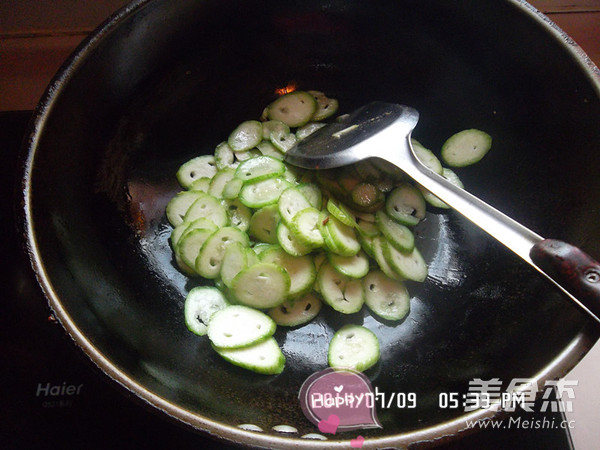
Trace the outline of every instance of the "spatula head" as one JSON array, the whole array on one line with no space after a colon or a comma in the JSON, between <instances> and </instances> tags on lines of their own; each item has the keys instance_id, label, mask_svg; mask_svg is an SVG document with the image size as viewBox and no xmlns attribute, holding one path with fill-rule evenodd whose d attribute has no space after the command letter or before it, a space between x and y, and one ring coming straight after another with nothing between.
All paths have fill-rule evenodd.
<instances>
[{"instance_id":1,"label":"spatula head","mask_svg":"<svg viewBox=\"0 0 600 450\"><path fill-rule=\"evenodd\" d=\"M386 153L394 150L393 139L389 139L389 130L394 129L394 139L403 138L408 138L418 121L418 112L410 107L397 104L381 102L372 102L358 109L343 120L326 125L298 143L286 153L285 160L291 164L308 169L328 169L348 165L370 157L385 157Z\"/></svg>"}]
</instances>

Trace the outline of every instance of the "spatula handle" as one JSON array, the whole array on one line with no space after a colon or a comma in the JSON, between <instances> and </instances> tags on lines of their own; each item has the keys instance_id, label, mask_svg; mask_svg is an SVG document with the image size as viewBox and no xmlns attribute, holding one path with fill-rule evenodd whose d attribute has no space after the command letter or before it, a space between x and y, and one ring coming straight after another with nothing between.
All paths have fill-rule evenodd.
<instances>
[{"instance_id":1,"label":"spatula handle","mask_svg":"<svg viewBox=\"0 0 600 450\"><path fill-rule=\"evenodd\" d=\"M386 159L398 166L417 182L488 233L543 274L573 300L584 308L600 324L600 264L581 250L569 244L554 240L545 239L466 191L455 186L420 163L410 147L408 139L399 143L400 151ZM400 129L397 136L402 136Z\"/></svg>"},{"instance_id":2,"label":"spatula handle","mask_svg":"<svg viewBox=\"0 0 600 450\"><path fill-rule=\"evenodd\" d=\"M597 317L600 317L600 264L580 249L570 244L558 240L544 239L532 247L530 257L535 264L576 298L580 303Z\"/></svg>"}]
</instances>

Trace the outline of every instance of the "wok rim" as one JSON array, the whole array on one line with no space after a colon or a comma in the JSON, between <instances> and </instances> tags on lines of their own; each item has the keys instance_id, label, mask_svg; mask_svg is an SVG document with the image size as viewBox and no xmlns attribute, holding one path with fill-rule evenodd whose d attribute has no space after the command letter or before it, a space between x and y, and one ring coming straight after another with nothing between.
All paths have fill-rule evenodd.
<instances>
[{"instance_id":1,"label":"wok rim","mask_svg":"<svg viewBox=\"0 0 600 450\"><path fill-rule=\"evenodd\" d=\"M234 425L227 425L193 412L161 397L137 382L114 364L107 355L99 351L81 330L63 305L46 270L45 264L40 254L32 211L32 194L31 187L37 151L47 120L63 90L80 66L101 40L124 20L154 0L135 0L116 12L80 43L54 76L33 113L22 151L19 223L26 253L38 283L54 315L73 341L102 372L119 385L142 400L146 405L159 411L189 428L233 443L269 448L297 448L318 449L325 445L329 448L348 448L351 439L319 441L267 431L263 433L244 430ZM466 422L488 420L499 417L505 412L491 409L482 409L439 424L394 435L365 439L363 449L401 446L434 446L476 431L477 427L468 427ZM600 98L600 71L580 46L573 41L557 24L524 0L504 0L534 19L548 34L565 48L588 79L596 94ZM596 342L597 336L593 321L589 321L565 348L541 370L531 378L539 383L564 376L583 358Z\"/></svg>"}]
</instances>

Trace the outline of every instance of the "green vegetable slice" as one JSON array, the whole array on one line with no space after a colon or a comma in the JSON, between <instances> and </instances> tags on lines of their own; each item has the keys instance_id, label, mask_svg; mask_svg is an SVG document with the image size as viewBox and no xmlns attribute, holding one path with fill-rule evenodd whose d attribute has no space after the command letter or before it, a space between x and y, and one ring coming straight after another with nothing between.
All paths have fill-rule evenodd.
<instances>
[{"instance_id":1,"label":"green vegetable slice","mask_svg":"<svg viewBox=\"0 0 600 450\"><path fill-rule=\"evenodd\" d=\"M256 147L263 156L268 156L279 160L283 160L284 154L279 150L269 141L264 140Z\"/></svg>"},{"instance_id":2,"label":"green vegetable slice","mask_svg":"<svg viewBox=\"0 0 600 450\"><path fill-rule=\"evenodd\" d=\"M390 278L380 271L372 271L362 279L363 284L365 291L365 303L370 310L378 316L387 320L401 320L410 312L410 297L408 291L402 282Z\"/></svg>"},{"instance_id":3,"label":"green vegetable slice","mask_svg":"<svg viewBox=\"0 0 600 450\"><path fill-rule=\"evenodd\" d=\"M307 323L317 316L321 309L323 303L314 294L308 293L298 299L292 300L288 300L276 307L269 310L268 313L273 319L277 325L293 327Z\"/></svg>"},{"instance_id":4,"label":"green vegetable slice","mask_svg":"<svg viewBox=\"0 0 600 450\"><path fill-rule=\"evenodd\" d=\"M344 205L329 197L326 207L329 213L345 225L352 227L356 227L357 223L352 215Z\"/></svg>"},{"instance_id":5,"label":"green vegetable slice","mask_svg":"<svg viewBox=\"0 0 600 450\"><path fill-rule=\"evenodd\" d=\"M299 127L304 125L310 121L317 109L317 102L311 94L303 91L294 91L278 98L267 107L267 115L270 120L278 120L284 123L290 127Z\"/></svg>"},{"instance_id":6,"label":"green vegetable slice","mask_svg":"<svg viewBox=\"0 0 600 450\"><path fill-rule=\"evenodd\" d=\"M289 295L291 283L290 277L284 268L274 264L265 262L259 262L243 270L236 275L232 282L232 292L238 302L244 305L259 309L272 308L277 306L287 299Z\"/></svg>"},{"instance_id":7,"label":"green vegetable slice","mask_svg":"<svg viewBox=\"0 0 600 450\"><path fill-rule=\"evenodd\" d=\"M183 164L176 173L177 178L182 187L189 189L194 181L204 177L212 178L216 173L217 169L215 159L213 155L205 155L196 157Z\"/></svg>"},{"instance_id":8,"label":"green vegetable slice","mask_svg":"<svg viewBox=\"0 0 600 450\"><path fill-rule=\"evenodd\" d=\"M280 220L277 203L272 205L266 206L255 211L250 220L249 231L250 236L264 243L273 244L278 244L277 233L277 226Z\"/></svg>"},{"instance_id":9,"label":"green vegetable slice","mask_svg":"<svg viewBox=\"0 0 600 450\"><path fill-rule=\"evenodd\" d=\"M411 280L418 282L422 282L426 279L428 272L427 266L421 254L415 246L410 252L406 253L398 251L389 241L383 239L382 244L383 254L385 259L394 272L401 278Z\"/></svg>"},{"instance_id":10,"label":"green vegetable slice","mask_svg":"<svg viewBox=\"0 0 600 450\"><path fill-rule=\"evenodd\" d=\"M322 200L323 196L320 189L317 185L313 183L306 182L300 184L296 187L304 196L308 201L310 205L320 210L322 206Z\"/></svg>"},{"instance_id":11,"label":"green vegetable slice","mask_svg":"<svg viewBox=\"0 0 600 450\"><path fill-rule=\"evenodd\" d=\"M226 247L223 257L220 272L220 277L223 283L229 288L231 288L233 283L233 279L243 270L248 267L248 253L246 252L247 248L239 242L234 242Z\"/></svg>"},{"instance_id":12,"label":"green vegetable slice","mask_svg":"<svg viewBox=\"0 0 600 450\"><path fill-rule=\"evenodd\" d=\"M210 220L219 227L225 226L228 222L227 213L220 200L208 194L202 193L198 193L198 198L189 208L184 217L184 221L191 222L200 218L206 218Z\"/></svg>"},{"instance_id":13,"label":"green vegetable slice","mask_svg":"<svg viewBox=\"0 0 600 450\"><path fill-rule=\"evenodd\" d=\"M290 130L289 126L282 122L278 120L270 120L262 123L263 134L262 136L263 140L269 140L271 136L271 133L289 134Z\"/></svg>"},{"instance_id":14,"label":"green vegetable slice","mask_svg":"<svg viewBox=\"0 0 600 450\"><path fill-rule=\"evenodd\" d=\"M245 347L260 342L273 335L276 329L276 324L268 315L253 308L241 305L230 305L214 313L209 321L207 333L209 338L213 345L220 348L238 348Z\"/></svg>"},{"instance_id":15,"label":"green vegetable slice","mask_svg":"<svg viewBox=\"0 0 600 450\"><path fill-rule=\"evenodd\" d=\"M327 231L328 231L332 242L335 248L329 248L332 252L342 256L352 256L359 252L361 247L353 227L347 226L334 217L329 215L329 219L326 225Z\"/></svg>"},{"instance_id":16,"label":"green vegetable slice","mask_svg":"<svg viewBox=\"0 0 600 450\"><path fill-rule=\"evenodd\" d=\"M216 148L214 153L215 163L218 170L221 170L235 167L235 156L233 151L227 142L221 142Z\"/></svg>"},{"instance_id":17,"label":"green vegetable slice","mask_svg":"<svg viewBox=\"0 0 600 450\"><path fill-rule=\"evenodd\" d=\"M324 240L319 228L320 211L313 207L309 207L296 213L290 227L295 236L301 244L311 248L311 250L324 245Z\"/></svg>"},{"instance_id":18,"label":"green vegetable slice","mask_svg":"<svg viewBox=\"0 0 600 450\"><path fill-rule=\"evenodd\" d=\"M184 308L184 313L186 324L189 330L198 335L206 335L208 330L207 325L215 313L228 306L229 303L220 290L214 287L204 286L199 286L190 290L186 297Z\"/></svg>"},{"instance_id":19,"label":"green vegetable slice","mask_svg":"<svg viewBox=\"0 0 600 450\"><path fill-rule=\"evenodd\" d=\"M312 117L312 120L317 121L323 120L333 115L338 111L339 103L337 99L327 97L323 92L315 90L309 90L308 93L312 95L315 99L317 104L317 108Z\"/></svg>"},{"instance_id":20,"label":"green vegetable slice","mask_svg":"<svg viewBox=\"0 0 600 450\"><path fill-rule=\"evenodd\" d=\"M274 246L264 250L259 255L260 262L272 263L283 268L288 274L290 278L290 283L288 295L288 299L294 299L303 295L309 291L313 285L316 278L316 270L314 262L312 258L308 256L292 256L278 246Z\"/></svg>"},{"instance_id":21,"label":"green vegetable slice","mask_svg":"<svg viewBox=\"0 0 600 450\"><path fill-rule=\"evenodd\" d=\"M213 235L216 230L213 228L197 228L185 233L177 243L175 252L188 267L194 268L196 259L197 258L204 243Z\"/></svg>"},{"instance_id":22,"label":"green vegetable slice","mask_svg":"<svg viewBox=\"0 0 600 450\"><path fill-rule=\"evenodd\" d=\"M414 152L421 163L434 172L441 175L442 171L442 164L432 151L428 149L421 145L418 141L412 140L412 145Z\"/></svg>"},{"instance_id":23,"label":"green vegetable slice","mask_svg":"<svg viewBox=\"0 0 600 450\"><path fill-rule=\"evenodd\" d=\"M336 368L346 368L360 371L364 371L375 365L380 357L380 350L379 341L374 333L365 327L356 325L349 324L344 326L335 333L330 343L328 353L328 361L330 366Z\"/></svg>"},{"instance_id":24,"label":"green vegetable slice","mask_svg":"<svg viewBox=\"0 0 600 450\"><path fill-rule=\"evenodd\" d=\"M244 205L240 200L236 198L236 199L224 201L224 206L226 210L230 226L236 227L242 231L248 231L252 214L251 209Z\"/></svg>"},{"instance_id":25,"label":"green vegetable slice","mask_svg":"<svg viewBox=\"0 0 600 450\"><path fill-rule=\"evenodd\" d=\"M244 185L240 191L239 200L245 205L251 208L260 208L277 202L283 191L289 187L290 187L290 183L281 178L268 178L270 179L263 180L253 183Z\"/></svg>"},{"instance_id":26,"label":"green vegetable slice","mask_svg":"<svg viewBox=\"0 0 600 450\"><path fill-rule=\"evenodd\" d=\"M312 134L319 129L325 126L327 124L323 123L310 122L303 126L299 128L296 132L296 137L298 141L304 139ZM314 121L314 116L313 119Z\"/></svg>"},{"instance_id":27,"label":"green vegetable slice","mask_svg":"<svg viewBox=\"0 0 600 450\"><path fill-rule=\"evenodd\" d=\"M311 207L311 205L300 189L291 186L282 193L278 201L280 218L287 224L291 224L296 214L301 211Z\"/></svg>"},{"instance_id":28,"label":"green vegetable slice","mask_svg":"<svg viewBox=\"0 0 600 450\"><path fill-rule=\"evenodd\" d=\"M270 135L270 141L276 149L285 154L297 143L297 139L294 133L279 131L273 131Z\"/></svg>"},{"instance_id":29,"label":"green vegetable slice","mask_svg":"<svg viewBox=\"0 0 600 450\"><path fill-rule=\"evenodd\" d=\"M351 278L355 278L360 279L369 273L369 261L367 256L363 251L359 251L356 255L350 256L342 256L331 253L327 254L329 262L338 272Z\"/></svg>"},{"instance_id":30,"label":"green vegetable slice","mask_svg":"<svg viewBox=\"0 0 600 450\"><path fill-rule=\"evenodd\" d=\"M282 161L268 156L257 156L240 163L235 172L235 177L240 179L245 182L254 182L269 178L276 177L284 173L285 171L285 167Z\"/></svg>"},{"instance_id":31,"label":"green vegetable slice","mask_svg":"<svg viewBox=\"0 0 600 450\"><path fill-rule=\"evenodd\" d=\"M263 133L261 122L253 120L242 122L230 135L227 142L230 148L235 152L240 152L247 151L257 146L261 142Z\"/></svg>"},{"instance_id":32,"label":"green vegetable slice","mask_svg":"<svg viewBox=\"0 0 600 450\"><path fill-rule=\"evenodd\" d=\"M420 192L421 191L426 202L435 207L444 209L448 209L450 207L448 205L430 192L419 185ZM443 167L442 176L459 188L464 189L464 185L456 173L450 169Z\"/></svg>"},{"instance_id":33,"label":"green vegetable slice","mask_svg":"<svg viewBox=\"0 0 600 450\"><path fill-rule=\"evenodd\" d=\"M214 346L213 347L218 354L227 361L232 364L254 372L266 375L275 375L281 373L285 365L286 360L275 339L271 337L263 341L244 348L227 349Z\"/></svg>"},{"instance_id":34,"label":"green vegetable slice","mask_svg":"<svg viewBox=\"0 0 600 450\"><path fill-rule=\"evenodd\" d=\"M230 168L225 168L227 169L220 170L215 174L210 183L207 193L214 197L219 199L223 198L223 193L224 189L228 182L232 180L234 176L234 170Z\"/></svg>"},{"instance_id":35,"label":"green vegetable slice","mask_svg":"<svg viewBox=\"0 0 600 450\"><path fill-rule=\"evenodd\" d=\"M392 219L401 224L408 226L413 226L419 223L419 221L425 218L426 210L425 200L419 190L413 186L407 183L403 183L392 191L387 197L385 207L386 212Z\"/></svg>"},{"instance_id":36,"label":"green vegetable slice","mask_svg":"<svg viewBox=\"0 0 600 450\"><path fill-rule=\"evenodd\" d=\"M378 265L381 270L387 276L392 279L399 279L401 278L398 274L390 264L386 258L384 254L384 246L388 246L387 240L384 236L380 235L372 239L371 244L372 257L374 258Z\"/></svg>"},{"instance_id":37,"label":"green vegetable slice","mask_svg":"<svg viewBox=\"0 0 600 450\"><path fill-rule=\"evenodd\" d=\"M442 146L441 155L445 163L452 167L464 167L479 162L487 153L490 149L492 144L492 139L490 135L480 130L474 129L468 129L457 133L450 137Z\"/></svg>"},{"instance_id":38,"label":"green vegetable slice","mask_svg":"<svg viewBox=\"0 0 600 450\"><path fill-rule=\"evenodd\" d=\"M193 203L201 197L203 193L194 191L181 191L172 198L167 205L166 210L166 215L169 222L175 227L184 222L185 215Z\"/></svg>"},{"instance_id":39,"label":"green vegetable slice","mask_svg":"<svg viewBox=\"0 0 600 450\"><path fill-rule=\"evenodd\" d=\"M361 281L350 278L337 272L329 262L324 262L320 268L317 277L320 292L327 304L337 311L346 314L352 314L360 311L364 302L364 290Z\"/></svg>"},{"instance_id":40,"label":"green vegetable slice","mask_svg":"<svg viewBox=\"0 0 600 450\"><path fill-rule=\"evenodd\" d=\"M277 227L277 237L279 245L289 254L293 256L301 256L308 255L312 250L312 246L306 245L303 242L284 222L280 222Z\"/></svg>"},{"instance_id":41,"label":"green vegetable slice","mask_svg":"<svg viewBox=\"0 0 600 450\"><path fill-rule=\"evenodd\" d=\"M195 262L195 269L198 274L206 278L213 279L218 277L220 273L223 258L227 246L235 242L240 242L243 246L248 247L249 243L247 234L237 228L231 227L223 227L218 230L209 237L203 245Z\"/></svg>"},{"instance_id":42,"label":"green vegetable slice","mask_svg":"<svg viewBox=\"0 0 600 450\"><path fill-rule=\"evenodd\" d=\"M377 225L381 232L392 245L399 250L404 252L411 251L414 247L414 236L411 230L406 226L392 220L383 210L380 210L376 213Z\"/></svg>"}]
</instances>

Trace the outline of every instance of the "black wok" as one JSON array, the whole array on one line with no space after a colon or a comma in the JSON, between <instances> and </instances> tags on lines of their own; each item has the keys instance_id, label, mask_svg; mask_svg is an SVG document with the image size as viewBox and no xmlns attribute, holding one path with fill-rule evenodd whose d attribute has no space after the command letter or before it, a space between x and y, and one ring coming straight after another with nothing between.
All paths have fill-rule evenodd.
<instances>
[{"instance_id":1,"label":"black wok","mask_svg":"<svg viewBox=\"0 0 600 450\"><path fill-rule=\"evenodd\" d=\"M326 309L312 325L275 334L289 360L284 372L275 378L257 375L232 367L213 353L207 341L188 332L182 319L185 293L203 280L190 280L176 270L168 241L170 229L163 212L167 202L179 189L174 176L178 166L193 156L210 152L240 121L259 116L263 106L274 98L274 90L294 81L302 89L318 89L338 98L345 112L373 100L403 103L419 109L421 119L413 136L435 150L454 132L471 127L484 129L494 137L494 148L482 162L459 172L468 190L542 235L569 241L598 259L600 255L600 73L572 41L528 5L519 1L238 1L155 0L134 2L111 18L79 48L56 77L38 107L27 147L23 181L23 222L27 248L39 280L58 319L85 353L109 376L155 408L193 428L232 441L267 447L322 446L299 436L318 430L303 415L297 398L300 385L311 374L326 367L326 348L333 331L346 321L365 323L377 332L382 344L382 361L367 374L381 392L417 392L417 409L379 409L382 429L360 431L368 448L432 442L462 434L465 411L438 407L439 393L466 392L469 380L498 378L506 384L515 378L533 378L539 383L565 375L597 340L598 328L543 278L454 212L432 210L417 231L418 243L431 267L425 284L408 286L413 296L410 316L399 325L378 322L367 313L341 318ZM357 432L330 436L327 447L347 446ZM280 424L293 425L299 431L286 436L271 429ZM243 431L238 424L260 425L262 433ZM470 417L485 417L493 414L481 409Z\"/></svg>"}]
</instances>

